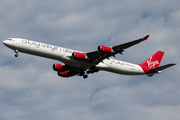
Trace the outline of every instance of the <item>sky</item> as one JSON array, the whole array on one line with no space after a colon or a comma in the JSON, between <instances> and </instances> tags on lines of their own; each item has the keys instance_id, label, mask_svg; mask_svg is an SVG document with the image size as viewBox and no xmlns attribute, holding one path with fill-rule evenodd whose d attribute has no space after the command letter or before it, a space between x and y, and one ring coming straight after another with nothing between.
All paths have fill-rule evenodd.
<instances>
[{"instance_id":1,"label":"sky","mask_svg":"<svg viewBox=\"0 0 180 120\"><path fill-rule=\"evenodd\" d=\"M125 0L98 0L94 1L90 0L28 0L24 1L20 0L0 0L0 38L1 42L0 47L0 116L0 120L180 120L180 112L180 66L180 53L179 55L180 47L179 35L180 29L180 0ZM167 69L152 77L144 76L128 76L101 71L90 76L85 80L81 77L76 76L68 78L59 77L52 67L53 63L62 63L58 61L20 53L19 57L15 59L13 51L2 44L2 41L8 38L23 38L86 52L96 50L99 45L111 46L124 43L144 37L146 35L150 35L149 39L126 50L123 55L117 55L116 59L133 63L138 64L143 62L157 51L160 50L165 52L161 65L172 63L177 63L177 65Z\"/></svg>"}]
</instances>

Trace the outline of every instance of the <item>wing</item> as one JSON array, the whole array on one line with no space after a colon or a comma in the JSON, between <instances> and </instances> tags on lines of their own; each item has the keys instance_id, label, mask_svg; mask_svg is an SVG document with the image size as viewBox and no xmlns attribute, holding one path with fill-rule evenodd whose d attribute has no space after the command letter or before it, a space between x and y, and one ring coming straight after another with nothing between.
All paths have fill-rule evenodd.
<instances>
[{"instance_id":1,"label":"wing","mask_svg":"<svg viewBox=\"0 0 180 120\"><path fill-rule=\"evenodd\" d=\"M148 35L144 37L133 41L118 45L110 47L103 46L99 46L97 51L87 52L86 55L87 55L89 59L88 61L90 62L94 62L95 66L96 65L105 59L110 57L113 56L114 56L119 53L122 54L123 51L128 48L141 42L148 39L149 35ZM101 49L105 51L104 52L102 51L103 52L100 51Z\"/></svg>"}]
</instances>

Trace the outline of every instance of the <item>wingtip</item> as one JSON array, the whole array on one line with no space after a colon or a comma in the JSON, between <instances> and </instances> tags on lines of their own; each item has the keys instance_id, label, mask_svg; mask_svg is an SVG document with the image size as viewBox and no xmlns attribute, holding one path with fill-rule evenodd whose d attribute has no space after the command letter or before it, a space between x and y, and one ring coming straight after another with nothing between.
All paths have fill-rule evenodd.
<instances>
[{"instance_id":1,"label":"wingtip","mask_svg":"<svg viewBox=\"0 0 180 120\"><path fill-rule=\"evenodd\" d=\"M143 37L143 40L149 39L147 38L151 35L145 35L147 36Z\"/></svg>"}]
</instances>

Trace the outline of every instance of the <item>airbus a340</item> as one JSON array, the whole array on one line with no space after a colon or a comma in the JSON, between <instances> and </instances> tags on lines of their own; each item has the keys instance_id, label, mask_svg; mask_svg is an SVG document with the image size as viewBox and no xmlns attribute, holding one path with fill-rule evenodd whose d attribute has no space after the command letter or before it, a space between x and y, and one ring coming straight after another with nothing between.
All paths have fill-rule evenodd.
<instances>
[{"instance_id":1,"label":"airbus a340","mask_svg":"<svg viewBox=\"0 0 180 120\"><path fill-rule=\"evenodd\" d=\"M145 75L152 76L157 73L161 73L161 70L165 69L174 65L176 65L173 63L165 65L159 67L162 58L164 54L164 52L160 51L158 51L144 62L140 64L134 64L122 61L116 60L109 57L114 56L119 53L122 54L124 50L132 46L148 39L149 35L148 35L144 37L133 41L118 45L109 47L110 46L105 46L101 45L97 47L97 50L89 52L80 52L78 51L65 48L38 42L25 39L17 38L10 38L7 40L3 40L3 44L10 48L14 50L15 54L15 58L19 56L19 52L35 55L60 61L64 63L64 64L55 63L52 68L57 72L59 76L64 77L70 77L76 75L84 76L83 77L84 79L88 77L88 74L97 72L100 70L102 70L115 73L127 75Z\"/></svg>"}]
</instances>

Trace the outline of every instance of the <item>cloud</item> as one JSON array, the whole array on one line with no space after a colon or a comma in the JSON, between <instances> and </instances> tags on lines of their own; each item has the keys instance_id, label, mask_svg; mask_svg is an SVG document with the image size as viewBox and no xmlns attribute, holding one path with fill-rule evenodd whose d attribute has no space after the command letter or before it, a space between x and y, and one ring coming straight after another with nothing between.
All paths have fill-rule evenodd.
<instances>
[{"instance_id":1,"label":"cloud","mask_svg":"<svg viewBox=\"0 0 180 120\"><path fill-rule=\"evenodd\" d=\"M55 120L60 119L72 119L70 120L84 119L107 120L112 119L155 120L153 119L166 120L176 120L180 118L178 111L180 110L180 96L179 98L180 90L179 74L180 69L179 64L173 67L163 71L162 74L151 77L143 76L128 76L115 74L102 71L89 76L85 81L82 77L76 76L67 79L57 76L57 73L52 69L52 65L59 62L57 61L21 53L18 58L14 58L14 52L0 43L1 56L0 61L0 71L1 75L0 82L0 120L19 120L24 119L28 120L41 119L46 120L51 119ZM0 27L1 41L10 37L17 37L24 38L55 45L83 51L85 52L97 49L97 45L107 45L111 46L123 43L140 38L150 33L149 39L140 44L126 50L123 56L118 54L117 59L134 63L139 63L143 62L158 50L166 51L161 65L172 62L179 63L180 59L179 52L179 22L180 16L179 1L173 1L168 0L160 1L145 1L141 0L135 1L104 0L92 1L88 0L50 1L22 1L18 0L12 1L1 1L0 10Z\"/></svg>"}]
</instances>

